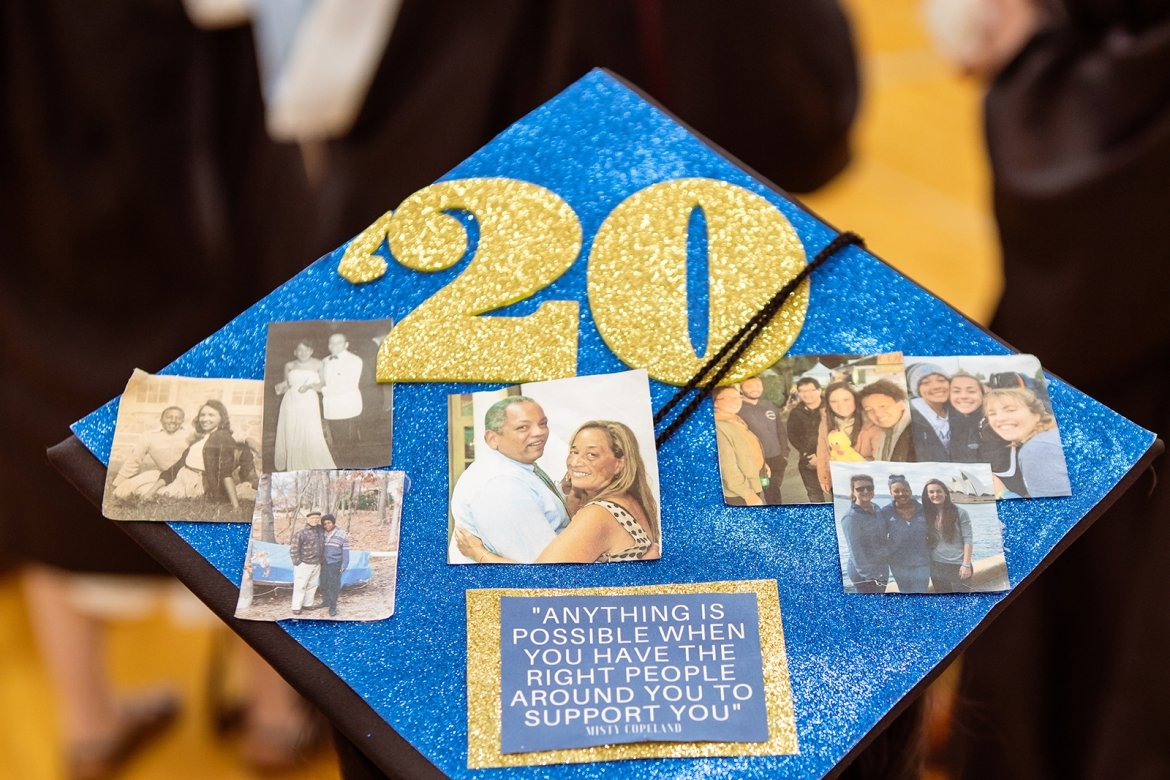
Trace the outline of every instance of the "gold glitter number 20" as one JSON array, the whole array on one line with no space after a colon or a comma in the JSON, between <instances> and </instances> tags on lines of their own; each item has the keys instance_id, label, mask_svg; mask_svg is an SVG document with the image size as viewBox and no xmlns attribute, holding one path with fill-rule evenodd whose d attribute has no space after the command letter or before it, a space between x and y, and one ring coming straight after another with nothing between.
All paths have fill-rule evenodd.
<instances>
[{"instance_id":1,"label":"gold glitter number 20","mask_svg":"<svg viewBox=\"0 0 1170 780\"><path fill-rule=\"evenodd\" d=\"M649 375L665 383L683 385L805 264L804 248L790 222L767 200L741 187L720 180L695 178L674 180L646 187L619 204L598 228L588 262L588 298L592 315L604 341L627 365L648 370ZM780 359L799 333L808 306L808 282L795 289L785 305L753 341L723 383L732 383L757 374ZM703 356L697 355L689 340L686 260L689 225L693 209L702 207L707 226L708 302L708 346Z\"/></svg>"},{"instance_id":2,"label":"gold glitter number 20","mask_svg":"<svg viewBox=\"0 0 1170 780\"><path fill-rule=\"evenodd\" d=\"M571 266L580 251L582 232L577 215L559 196L533 183L503 178L477 178L438 183L413 194L394 211L380 218L349 245L338 271L355 284L381 277L386 263L374 253L385 237L397 262L414 270L431 272L449 269L465 255L469 244L463 224L444 211L463 208L474 215L480 228L476 254L461 274L426 300L393 328L382 344L377 361L378 381L436 382L441 381L504 382L559 378L576 374L579 306L576 301L545 301L530 315L515 317L481 317L477 316L522 300L553 283Z\"/></svg>"},{"instance_id":3,"label":"gold glitter number 20","mask_svg":"<svg viewBox=\"0 0 1170 780\"><path fill-rule=\"evenodd\" d=\"M531 183L503 178L478 178L439 183L419 191L371 225L348 246L338 271L354 284L382 277L386 262L374 252L385 238L399 264L420 271L448 270L464 256L469 242L462 224L444 210L465 209L475 215L481 230L476 254L463 273L416 308L391 331L378 356L378 381L517 382L575 375L579 305L574 301L545 301L531 314L519 317L481 317L477 316L521 300L550 285L570 267L581 249L582 233L577 215L557 194ZM669 384L684 385L719 347L734 335L805 262L804 249L793 227L775 205L743 188L720 180L695 178L663 182L638 191L616 207L598 229L588 262L587 283L591 311L603 340L623 362ZM779 359L799 334L809 301L806 281L754 341L725 380L728 384L756 374ZM708 348L699 356L689 342L686 259L690 218L695 208L702 208L708 228Z\"/></svg>"}]
</instances>

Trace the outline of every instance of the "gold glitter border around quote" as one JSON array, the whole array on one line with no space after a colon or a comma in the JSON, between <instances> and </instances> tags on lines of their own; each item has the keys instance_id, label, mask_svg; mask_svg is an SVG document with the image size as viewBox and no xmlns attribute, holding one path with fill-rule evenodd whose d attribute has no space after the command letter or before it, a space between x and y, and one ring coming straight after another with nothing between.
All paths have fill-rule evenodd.
<instances>
[{"instance_id":1,"label":"gold glitter border around quote","mask_svg":"<svg viewBox=\"0 0 1170 780\"><path fill-rule=\"evenodd\" d=\"M797 732L776 580L747 580L605 588L563 589L483 589L467 591L467 621L468 769L596 762L626 759L777 755L798 754ZM501 596L555 596L663 594L705 594L709 593L756 593L760 641L763 663L764 692L769 734L766 742L643 742L510 754L501 752L502 709L501 704Z\"/></svg>"}]
</instances>

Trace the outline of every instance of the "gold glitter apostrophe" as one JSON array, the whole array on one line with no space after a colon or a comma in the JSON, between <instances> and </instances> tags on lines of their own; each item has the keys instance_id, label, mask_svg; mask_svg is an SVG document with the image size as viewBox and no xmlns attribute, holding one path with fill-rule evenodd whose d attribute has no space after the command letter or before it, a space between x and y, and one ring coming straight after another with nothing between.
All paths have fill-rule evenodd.
<instances>
[{"instance_id":1,"label":"gold glitter apostrophe","mask_svg":"<svg viewBox=\"0 0 1170 780\"><path fill-rule=\"evenodd\" d=\"M600 334L612 351L631 367L646 369L655 380L682 386L703 366L712 350L725 343L770 300L780 281L794 276L805 263L804 248L788 219L767 200L739 186L714 179L691 178L659 183L633 194L616 207L598 229L588 261L588 300ZM802 284L753 342L724 381L728 384L757 374L781 358L801 330L808 303L808 283ZM686 264L688 231L692 210L701 206L707 222L709 323L707 356L696 355L689 339Z\"/></svg>"},{"instance_id":2,"label":"gold glitter apostrophe","mask_svg":"<svg viewBox=\"0 0 1170 780\"><path fill-rule=\"evenodd\" d=\"M461 222L444 211L458 208L474 214L480 229L475 256L460 275L431 296L398 324L383 342L377 360L377 381L444 382L524 382L572 376L577 372L578 303L574 301L545 301L532 314L518 317L477 317L521 300L550 285L570 267L580 251L582 232L577 215L559 196L536 184L507 178L477 178L438 183L409 196L389 218L385 231L392 254L402 266L424 272L445 270L456 264L467 252L468 238ZM376 223L361 236L378 234Z\"/></svg>"},{"instance_id":3,"label":"gold glitter apostrophe","mask_svg":"<svg viewBox=\"0 0 1170 780\"><path fill-rule=\"evenodd\" d=\"M798 753L797 733L776 582L772 579L705 583L684 583L613 588L556 589L495 589L467 591L467 619L468 768L477 768L544 765L649 758L779 755ZM646 742L512 754L501 753L501 698L500 597L505 596L554 596L664 594L690 594L755 593L757 598L769 739L765 742Z\"/></svg>"},{"instance_id":4,"label":"gold glitter apostrophe","mask_svg":"<svg viewBox=\"0 0 1170 780\"><path fill-rule=\"evenodd\" d=\"M353 239L346 248L338 267L338 273L352 283L359 284L374 281L382 277L385 273L387 266L386 260L375 253L386 238L387 231L393 212L389 210Z\"/></svg>"}]
</instances>

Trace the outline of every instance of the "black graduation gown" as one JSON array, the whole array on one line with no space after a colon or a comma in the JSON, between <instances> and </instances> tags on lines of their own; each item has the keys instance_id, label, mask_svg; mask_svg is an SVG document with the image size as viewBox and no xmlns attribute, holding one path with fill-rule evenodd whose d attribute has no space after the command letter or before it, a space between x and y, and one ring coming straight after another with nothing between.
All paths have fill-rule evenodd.
<instances>
[{"instance_id":1,"label":"black graduation gown","mask_svg":"<svg viewBox=\"0 0 1170 780\"><path fill-rule=\"evenodd\" d=\"M1164 229L1170 194L1170 1L1069 0L1050 28L1036 36L992 84L986 102L986 130L994 178L995 209L1004 254L1005 292L991 328L1019 349L1037 354L1047 368L1165 439L1170 435L1170 305L1170 234ZM1170 777L1170 725L1164 710L1170 698L1170 616L1163 593L1170 536L1170 459L1154 464L1161 478L1158 490L1149 496L1152 479L1143 479L1055 562L966 652L961 730L970 734L962 774L971 778Z\"/></svg>"}]
</instances>

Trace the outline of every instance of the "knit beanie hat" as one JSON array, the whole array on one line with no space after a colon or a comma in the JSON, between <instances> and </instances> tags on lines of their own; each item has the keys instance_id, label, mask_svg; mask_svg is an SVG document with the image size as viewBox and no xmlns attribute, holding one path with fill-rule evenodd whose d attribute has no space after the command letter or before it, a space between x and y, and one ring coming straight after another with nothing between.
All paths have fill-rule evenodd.
<instances>
[{"instance_id":1,"label":"knit beanie hat","mask_svg":"<svg viewBox=\"0 0 1170 780\"><path fill-rule=\"evenodd\" d=\"M918 388L920 383L927 377L933 374L938 374L949 380L949 376L939 365L931 363L916 363L906 370L908 389L913 396L919 396Z\"/></svg>"}]
</instances>

